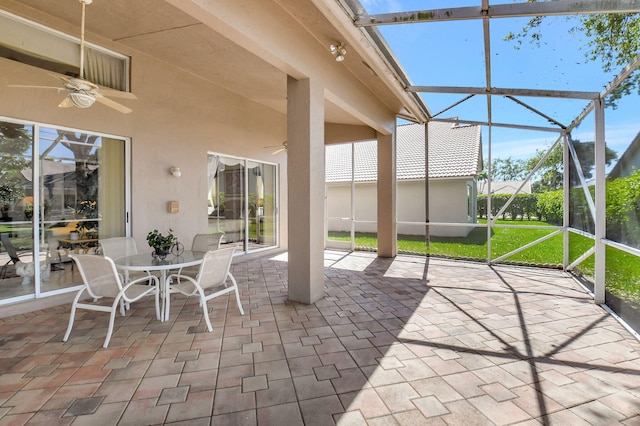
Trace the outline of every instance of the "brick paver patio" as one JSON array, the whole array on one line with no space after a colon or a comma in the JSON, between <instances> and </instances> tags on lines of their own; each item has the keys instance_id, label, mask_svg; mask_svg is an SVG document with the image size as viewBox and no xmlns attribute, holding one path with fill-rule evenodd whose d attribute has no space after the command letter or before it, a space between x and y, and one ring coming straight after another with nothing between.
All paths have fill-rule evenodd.
<instances>
[{"instance_id":1,"label":"brick paver patio","mask_svg":"<svg viewBox=\"0 0 640 426\"><path fill-rule=\"evenodd\" d=\"M0 319L0 424L142 425L179 423L193 425L293 425L556 424L561 425L640 424L640 345L633 335L593 300L570 276L560 271L485 265L405 256L380 260L373 254L326 251L325 256L326 296L313 306L287 302L287 264L285 255L236 262L232 270L238 281L246 314L241 317L233 299L225 296L210 304L214 332L208 334L197 299L172 294L170 322L156 321L152 298L133 305L126 317L118 317L109 349L101 348L106 332L107 314L81 311L68 343L61 342L71 305Z\"/></svg>"}]
</instances>

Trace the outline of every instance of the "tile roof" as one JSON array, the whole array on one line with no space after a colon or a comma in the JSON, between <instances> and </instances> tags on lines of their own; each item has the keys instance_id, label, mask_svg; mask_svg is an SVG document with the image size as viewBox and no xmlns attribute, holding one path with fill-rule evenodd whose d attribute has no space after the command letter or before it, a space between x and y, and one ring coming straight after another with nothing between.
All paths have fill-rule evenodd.
<instances>
[{"instance_id":1,"label":"tile roof","mask_svg":"<svg viewBox=\"0 0 640 426\"><path fill-rule=\"evenodd\" d=\"M481 126L458 126L452 123L432 122L429 125L429 178L447 178L475 176L482 167L481 148ZM397 126L397 180L424 179L424 127L420 123ZM351 144L327 145L326 154L326 182L343 182L351 180L351 161L352 151ZM377 140L354 143L354 151L356 167L354 178L355 182L377 181Z\"/></svg>"}]
</instances>

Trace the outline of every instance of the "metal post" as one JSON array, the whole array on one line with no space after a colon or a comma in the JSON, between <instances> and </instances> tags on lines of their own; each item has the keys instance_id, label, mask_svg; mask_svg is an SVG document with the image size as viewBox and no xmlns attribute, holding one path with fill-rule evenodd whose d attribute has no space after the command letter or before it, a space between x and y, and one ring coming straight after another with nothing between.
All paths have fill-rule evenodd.
<instances>
[{"instance_id":1,"label":"metal post","mask_svg":"<svg viewBox=\"0 0 640 426\"><path fill-rule=\"evenodd\" d=\"M492 193L491 189L492 175L492 127L489 123L488 130L488 149L487 172L487 208L486 212L487 222L487 263L490 264L491 262L491 243L492 221L491 210L492 212Z\"/></svg>"},{"instance_id":2,"label":"metal post","mask_svg":"<svg viewBox=\"0 0 640 426\"><path fill-rule=\"evenodd\" d=\"M569 230L568 232L570 217L569 211L570 205L569 203L570 199L569 195L570 189L570 183L569 172L570 160L567 133L563 134L563 213L563 270L566 271L569 264L569 252L570 248L569 241Z\"/></svg>"},{"instance_id":3,"label":"metal post","mask_svg":"<svg viewBox=\"0 0 640 426\"><path fill-rule=\"evenodd\" d=\"M350 252L355 250L355 207L356 202L355 197L356 197L355 174L355 143L351 142L351 199L350 214L351 218L350 223Z\"/></svg>"},{"instance_id":4,"label":"metal post","mask_svg":"<svg viewBox=\"0 0 640 426\"><path fill-rule=\"evenodd\" d=\"M425 139L424 150L425 148L425 213L425 239L427 255L430 249L430 226L429 193L429 153L428 155L429 139L428 133L429 124L427 121L424 125Z\"/></svg>"},{"instance_id":5,"label":"metal post","mask_svg":"<svg viewBox=\"0 0 640 426\"><path fill-rule=\"evenodd\" d=\"M595 207L596 212L595 223L595 273L594 302L597 304L603 304L605 300L606 258L606 247L604 240L606 237L606 202L605 149L604 114L604 101L602 97L594 101L595 107L595 178L596 182Z\"/></svg>"}]
</instances>

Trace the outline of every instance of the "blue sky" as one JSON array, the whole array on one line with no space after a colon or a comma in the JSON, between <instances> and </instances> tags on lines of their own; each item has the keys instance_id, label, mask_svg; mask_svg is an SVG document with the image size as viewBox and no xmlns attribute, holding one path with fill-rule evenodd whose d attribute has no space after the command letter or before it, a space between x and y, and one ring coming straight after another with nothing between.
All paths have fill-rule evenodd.
<instances>
[{"instance_id":1,"label":"blue sky","mask_svg":"<svg viewBox=\"0 0 640 426\"><path fill-rule=\"evenodd\" d=\"M525 41L518 51L515 43L502 40L510 32L517 33L528 22L528 18L491 20L491 87L600 92L617 73L604 74L600 63L585 61L585 40L581 34L570 34L568 29L578 22L577 18L547 17L543 23L541 44L537 46ZM425 86L448 86L481 87L486 86L482 22L478 20L392 25L378 27L414 85ZM492 135L493 157L527 158L537 150L547 148L558 138L556 133L493 128ZM640 97L634 95L623 100L617 110L606 109L606 144L621 154L640 129L636 112L640 104ZM359 0L369 14L481 5L482 0ZM491 100L493 122L550 127L546 120L507 98L494 96ZM517 98L567 126L587 105L588 101L526 97ZM487 101L485 96L477 96L442 114L441 117L457 116L464 119L487 121ZM466 96L424 93L423 98L434 115ZM574 138L584 141L593 140L593 114L572 134ZM490 3L521 3L526 1L501 0ZM485 130L483 137L486 146L489 133Z\"/></svg>"}]
</instances>

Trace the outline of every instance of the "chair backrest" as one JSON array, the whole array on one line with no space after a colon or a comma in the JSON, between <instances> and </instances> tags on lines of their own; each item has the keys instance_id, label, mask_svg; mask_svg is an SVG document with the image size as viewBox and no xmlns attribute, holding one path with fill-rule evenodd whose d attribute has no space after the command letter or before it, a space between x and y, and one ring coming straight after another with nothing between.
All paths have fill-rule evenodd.
<instances>
[{"instance_id":1,"label":"chair backrest","mask_svg":"<svg viewBox=\"0 0 640 426\"><path fill-rule=\"evenodd\" d=\"M7 233L3 233L1 234L0 235L0 240L4 246L11 260L14 264L20 261L20 259L14 246L13 246Z\"/></svg>"},{"instance_id":2,"label":"chair backrest","mask_svg":"<svg viewBox=\"0 0 640 426\"><path fill-rule=\"evenodd\" d=\"M86 254L74 254L69 256L75 261L77 266L89 294L93 297L115 297L122 288L122 285L114 263L112 258Z\"/></svg>"},{"instance_id":3,"label":"chair backrest","mask_svg":"<svg viewBox=\"0 0 640 426\"><path fill-rule=\"evenodd\" d=\"M113 238L101 239L99 242L103 255L112 259L116 259L122 257L136 254L138 253L135 241L132 237L115 237Z\"/></svg>"},{"instance_id":4,"label":"chair backrest","mask_svg":"<svg viewBox=\"0 0 640 426\"><path fill-rule=\"evenodd\" d=\"M219 249L222 237L224 236L224 233L214 233L212 234L196 234L193 239L192 246L192 251L199 251L206 252Z\"/></svg>"},{"instance_id":5,"label":"chair backrest","mask_svg":"<svg viewBox=\"0 0 640 426\"><path fill-rule=\"evenodd\" d=\"M213 250L206 252L198 274L198 284L204 289L222 284L226 281L232 261L235 247Z\"/></svg>"}]
</instances>

